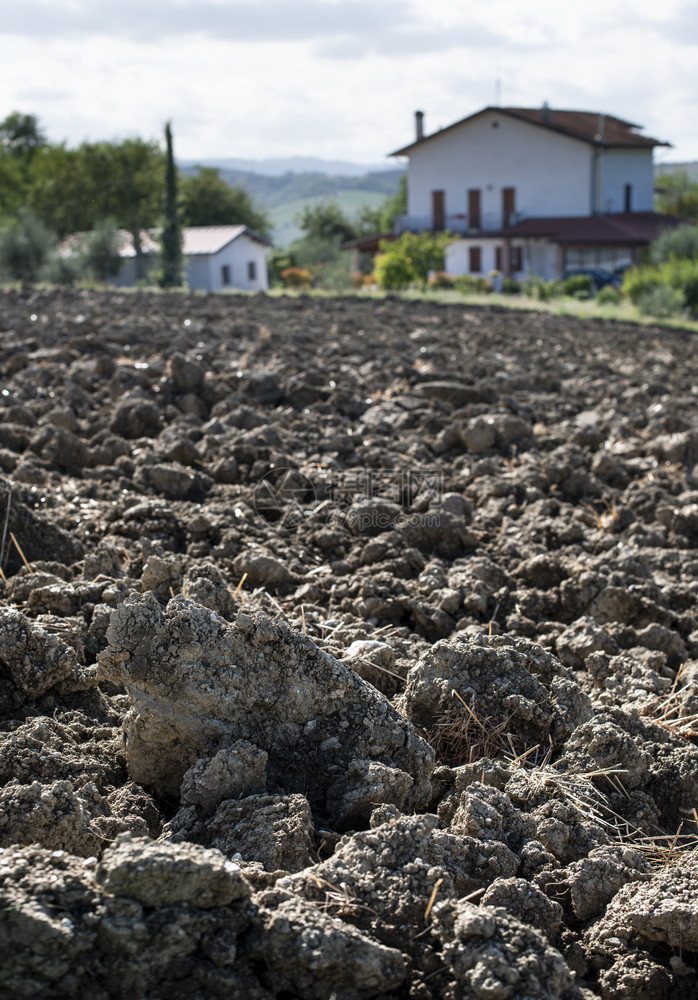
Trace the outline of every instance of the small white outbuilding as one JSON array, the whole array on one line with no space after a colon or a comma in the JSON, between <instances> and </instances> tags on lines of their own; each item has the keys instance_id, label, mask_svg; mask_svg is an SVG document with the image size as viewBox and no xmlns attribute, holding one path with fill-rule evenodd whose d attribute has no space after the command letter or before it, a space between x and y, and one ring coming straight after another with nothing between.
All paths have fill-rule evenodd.
<instances>
[{"instance_id":1,"label":"small white outbuilding","mask_svg":"<svg viewBox=\"0 0 698 1000\"><path fill-rule=\"evenodd\" d=\"M245 225L187 227L182 230L184 265L184 280L190 289L198 291L223 291L235 289L249 291L265 291L269 288L266 256L272 244ZM121 230L122 244L120 254L122 261L121 271L110 282L118 287L134 286L137 282L135 251L130 233ZM145 273L149 275L157 265L158 246L155 233L151 231L142 233Z\"/></svg>"}]
</instances>

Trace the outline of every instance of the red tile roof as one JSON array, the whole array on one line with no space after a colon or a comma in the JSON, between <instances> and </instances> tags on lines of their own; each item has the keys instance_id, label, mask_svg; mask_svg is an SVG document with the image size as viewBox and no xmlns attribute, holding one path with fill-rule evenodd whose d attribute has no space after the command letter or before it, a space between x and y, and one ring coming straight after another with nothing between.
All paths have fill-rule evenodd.
<instances>
[{"instance_id":1,"label":"red tile roof","mask_svg":"<svg viewBox=\"0 0 698 1000\"><path fill-rule=\"evenodd\" d=\"M580 140L594 145L616 147L649 148L661 145L669 147L669 143L641 135L636 131L642 127L615 117L595 112L560 110L549 108L526 109L509 107L486 107L480 111L404 147L389 155L395 156L406 155L415 148L488 112L492 112L521 120Z\"/></svg>"},{"instance_id":2,"label":"red tile roof","mask_svg":"<svg viewBox=\"0 0 698 1000\"><path fill-rule=\"evenodd\" d=\"M687 220L652 212L639 212L577 217L530 218L501 230L501 236L505 238L546 238L560 244L587 244L644 245L656 238L663 229L671 228Z\"/></svg>"}]
</instances>

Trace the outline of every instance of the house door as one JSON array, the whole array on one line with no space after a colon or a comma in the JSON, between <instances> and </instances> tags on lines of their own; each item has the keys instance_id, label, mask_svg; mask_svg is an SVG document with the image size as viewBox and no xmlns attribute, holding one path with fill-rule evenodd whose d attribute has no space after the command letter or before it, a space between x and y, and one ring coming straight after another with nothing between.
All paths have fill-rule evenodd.
<instances>
[{"instance_id":1,"label":"house door","mask_svg":"<svg viewBox=\"0 0 698 1000\"><path fill-rule=\"evenodd\" d=\"M511 224L515 209L515 187L502 188L502 225L507 226Z\"/></svg>"},{"instance_id":2,"label":"house door","mask_svg":"<svg viewBox=\"0 0 698 1000\"><path fill-rule=\"evenodd\" d=\"M432 207L433 227L434 231L443 231L445 228L445 192L441 190L432 191Z\"/></svg>"},{"instance_id":3,"label":"house door","mask_svg":"<svg viewBox=\"0 0 698 1000\"><path fill-rule=\"evenodd\" d=\"M480 189L468 189L468 228L473 229L481 229L481 194Z\"/></svg>"}]
</instances>

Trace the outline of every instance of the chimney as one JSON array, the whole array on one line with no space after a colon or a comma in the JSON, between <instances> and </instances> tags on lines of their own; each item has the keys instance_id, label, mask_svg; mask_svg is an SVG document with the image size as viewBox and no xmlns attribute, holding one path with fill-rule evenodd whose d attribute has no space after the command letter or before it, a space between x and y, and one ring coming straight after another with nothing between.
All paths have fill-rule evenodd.
<instances>
[{"instance_id":1,"label":"chimney","mask_svg":"<svg viewBox=\"0 0 698 1000\"><path fill-rule=\"evenodd\" d=\"M551 124L551 119L550 108L547 101L544 101L541 111L541 117L543 122L547 125Z\"/></svg>"},{"instance_id":2,"label":"chimney","mask_svg":"<svg viewBox=\"0 0 698 1000\"><path fill-rule=\"evenodd\" d=\"M416 141L421 141L424 137L424 130L423 126L424 116L424 112L420 111L415 111L416 133Z\"/></svg>"}]
</instances>

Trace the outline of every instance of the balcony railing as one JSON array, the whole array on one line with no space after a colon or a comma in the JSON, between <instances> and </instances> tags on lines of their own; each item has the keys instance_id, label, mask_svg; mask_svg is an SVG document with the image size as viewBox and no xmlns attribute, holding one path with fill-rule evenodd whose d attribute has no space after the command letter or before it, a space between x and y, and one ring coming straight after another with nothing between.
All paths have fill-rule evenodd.
<instances>
[{"instance_id":1,"label":"balcony railing","mask_svg":"<svg viewBox=\"0 0 698 1000\"><path fill-rule=\"evenodd\" d=\"M503 221L502 214L497 212L480 213L479 225L473 227L467 213L446 215L442 229L462 235L474 235L498 230L502 228ZM396 216L394 228L397 235L407 232L434 231L433 216L407 215ZM510 215L509 224L515 224L523 219L524 215L519 212L515 212Z\"/></svg>"}]
</instances>

